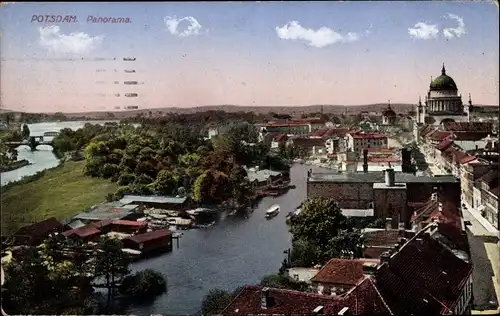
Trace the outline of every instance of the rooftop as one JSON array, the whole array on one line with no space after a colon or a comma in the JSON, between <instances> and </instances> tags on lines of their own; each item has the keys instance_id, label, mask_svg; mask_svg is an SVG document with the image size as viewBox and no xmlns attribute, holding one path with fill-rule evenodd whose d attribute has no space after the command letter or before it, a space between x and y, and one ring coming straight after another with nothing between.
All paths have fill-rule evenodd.
<instances>
[{"instance_id":1,"label":"rooftop","mask_svg":"<svg viewBox=\"0 0 500 316\"><path fill-rule=\"evenodd\" d=\"M97 206L93 208L86 212L81 213L73 217L74 219L87 220L116 220L121 219L127 216L133 212L133 209L137 207L136 205L132 207L133 206L121 206L124 204L118 203L105 203Z\"/></svg>"},{"instance_id":2,"label":"rooftop","mask_svg":"<svg viewBox=\"0 0 500 316\"><path fill-rule=\"evenodd\" d=\"M359 131L357 132L349 133L350 136L355 139L383 139L388 137L384 134L377 132L365 132Z\"/></svg>"},{"instance_id":3,"label":"rooftop","mask_svg":"<svg viewBox=\"0 0 500 316\"><path fill-rule=\"evenodd\" d=\"M179 197L157 196L145 196L129 195L125 195L120 201L120 203L124 204L141 203L145 203L168 204L182 204L186 202L187 198L185 197Z\"/></svg>"},{"instance_id":4,"label":"rooftop","mask_svg":"<svg viewBox=\"0 0 500 316\"><path fill-rule=\"evenodd\" d=\"M383 183L385 179L383 172L358 172L354 173L312 173L307 182L346 182L359 183L363 182L376 183ZM459 183L459 179L458 179L452 175L436 176L417 176L412 174L399 172L395 172L395 182L398 183Z\"/></svg>"},{"instance_id":5,"label":"rooftop","mask_svg":"<svg viewBox=\"0 0 500 316\"><path fill-rule=\"evenodd\" d=\"M162 230L158 230L149 232L143 234L135 235L131 237L127 238L130 240L138 244L139 244L150 241L156 239L162 238L173 234L167 229L160 229Z\"/></svg>"},{"instance_id":6,"label":"rooftop","mask_svg":"<svg viewBox=\"0 0 500 316\"><path fill-rule=\"evenodd\" d=\"M321 269L311 280L313 282L348 285L354 286L361 281L364 277L363 261L355 259L339 259L335 258L328 261Z\"/></svg>"}]
</instances>

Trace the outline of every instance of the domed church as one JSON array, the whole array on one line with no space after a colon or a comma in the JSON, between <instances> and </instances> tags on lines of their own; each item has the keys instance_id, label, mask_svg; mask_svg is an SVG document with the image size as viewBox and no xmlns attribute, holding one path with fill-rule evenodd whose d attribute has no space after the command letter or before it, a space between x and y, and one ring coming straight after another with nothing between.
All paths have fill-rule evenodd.
<instances>
[{"instance_id":1,"label":"domed church","mask_svg":"<svg viewBox=\"0 0 500 316\"><path fill-rule=\"evenodd\" d=\"M458 94L458 89L454 79L447 75L444 63L443 65L440 76L432 80L431 81L428 92L426 96L424 106L419 96L419 102L416 111L416 122L419 124L426 124L439 125L445 122L452 121L458 122L469 121L470 113L472 110L472 101L469 93L469 102L468 106L464 106L462 102L462 96Z\"/></svg>"}]
</instances>

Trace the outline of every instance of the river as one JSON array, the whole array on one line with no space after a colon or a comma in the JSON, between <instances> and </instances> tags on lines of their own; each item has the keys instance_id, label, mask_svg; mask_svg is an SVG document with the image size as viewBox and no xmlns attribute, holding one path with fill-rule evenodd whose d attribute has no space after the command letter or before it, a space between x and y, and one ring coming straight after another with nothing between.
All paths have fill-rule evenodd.
<instances>
[{"instance_id":1,"label":"river","mask_svg":"<svg viewBox=\"0 0 500 316\"><path fill-rule=\"evenodd\" d=\"M132 271L150 268L165 274L168 281L168 292L159 297L152 303L129 306L127 314L144 315L158 314L167 315L190 315L198 313L203 298L211 289L218 288L231 291L242 285L258 283L263 276L277 272L285 256L283 251L291 246L291 238L285 220L286 214L296 208L306 197L306 173L310 166L295 164L290 171L291 181L296 188L279 197L268 197L263 199L253 212L247 215L222 216L213 227L185 231L180 241L180 249L176 248L170 253L154 258L135 263L131 267ZM26 150L19 150L19 159L28 159L32 165L2 174L2 184L19 179L23 176L29 175L48 168L55 167L59 163L48 147L47 149L33 152ZM63 128L78 129L87 122L61 122L59 123L42 123L29 125L32 136L37 136L49 131L57 131ZM264 218L265 211L273 204L278 204L282 207L280 213L270 221ZM311 167L316 171L322 168Z\"/></svg>"},{"instance_id":2,"label":"river","mask_svg":"<svg viewBox=\"0 0 500 316\"><path fill-rule=\"evenodd\" d=\"M41 145L37 147L37 151L32 152L27 145L18 147L18 160L27 159L32 164L10 171L1 173L0 176L2 186L10 182L17 181L26 176L33 175L43 170L55 167L59 165L59 161L52 152L52 147L47 145ZM75 130L83 127L86 123L97 124L103 124L107 122L119 122L117 121L69 121L67 122L53 122L28 124L30 131L30 136L42 136L46 132L56 131L57 132L64 128L68 128ZM46 137L47 141L51 139L50 137Z\"/></svg>"},{"instance_id":3,"label":"river","mask_svg":"<svg viewBox=\"0 0 500 316\"><path fill-rule=\"evenodd\" d=\"M127 310L127 314L144 315L158 314L167 315L191 315L198 312L204 296L209 290L216 288L231 291L242 285L259 283L263 276L277 272L285 256L283 252L291 246L291 237L285 222L285 217L287 213L295 209L306 197L306 173L310 166L295 164L290 171L292 183L297 186L286 194L276 198L270 197L264 198L253 213L249 214L247 218L243 216L223 217L212 227L201 229L185 231L183 236L180 240L180 249L174 248L173 252L164 255L160 257L139 262L132 265L132 270L139 270L150 268L163 273L168 278L168 292L147 305L133 306ZM280 204L281 210L277 216L270 220L264 218L265 211L273 204ZM316 172L321 169L313 167Z\"/></svg>"}]
</instances>

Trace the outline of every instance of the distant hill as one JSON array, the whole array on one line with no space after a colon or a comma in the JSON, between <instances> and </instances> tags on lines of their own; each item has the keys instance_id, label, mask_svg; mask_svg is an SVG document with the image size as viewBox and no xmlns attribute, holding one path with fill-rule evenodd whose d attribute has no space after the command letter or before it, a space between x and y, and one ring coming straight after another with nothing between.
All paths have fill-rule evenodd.
<instances>
[{"instance_id":1,"label":"distant hill","mask_svg":"<svg viewBox=\"0 0 500 316\"><path fill-rule=\"evenodd\" d=\"M115 118L120 119L135 116L140 113L147 114L152 111L155 115L170 113L187 114L199 112L210 111L241 112L253 112L257 114L266 114L270 112L292 114L296 115L313 113L323 111L322 113L341 114L347 111L348 114L354 114L365 111L372 112L380 112L387 108L387 103L375 103L377 104L357 105L352 105L348 106L340 105L320 105L298 106L276 107L278 106L250 106L228 105L213 105L194 107L181 108L177 107L172 107L132 110L128 111L102 111L62 113L68 117L83 117L100 119L109 118L111 112ZM414 110L415 104L394 103L390 105L396 113L406 113L410 110ZM5 109L1 109L0 113L5 112L18 112ZM478 107L497 107L499 106L478 105L474 105ZM50 115L55 113L46 113Z\"/></svg>"}]
</instances>

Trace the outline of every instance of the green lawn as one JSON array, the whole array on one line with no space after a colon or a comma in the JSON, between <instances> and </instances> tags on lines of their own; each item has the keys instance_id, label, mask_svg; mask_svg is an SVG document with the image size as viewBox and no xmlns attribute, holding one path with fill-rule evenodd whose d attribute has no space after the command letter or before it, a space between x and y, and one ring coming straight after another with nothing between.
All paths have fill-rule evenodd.
<instances>
[{"instance_id":1,"label":"green lawn","mask_svg":"<svg viewBox=\"0 0 500 316\"><path fill-rule=\"evenodd\" d=\"M7 190L1 197L1 225L2 235L8 234L25 225L51 217L55 217L59 219L66 219L95 205L105 201L107 193L113 193L117 190L118 185L107 180L87 177L83 175L84 161L66 162L64 166L47 172L42 178L30 183L17 185Z\"/></svg>"}]
</instances>

